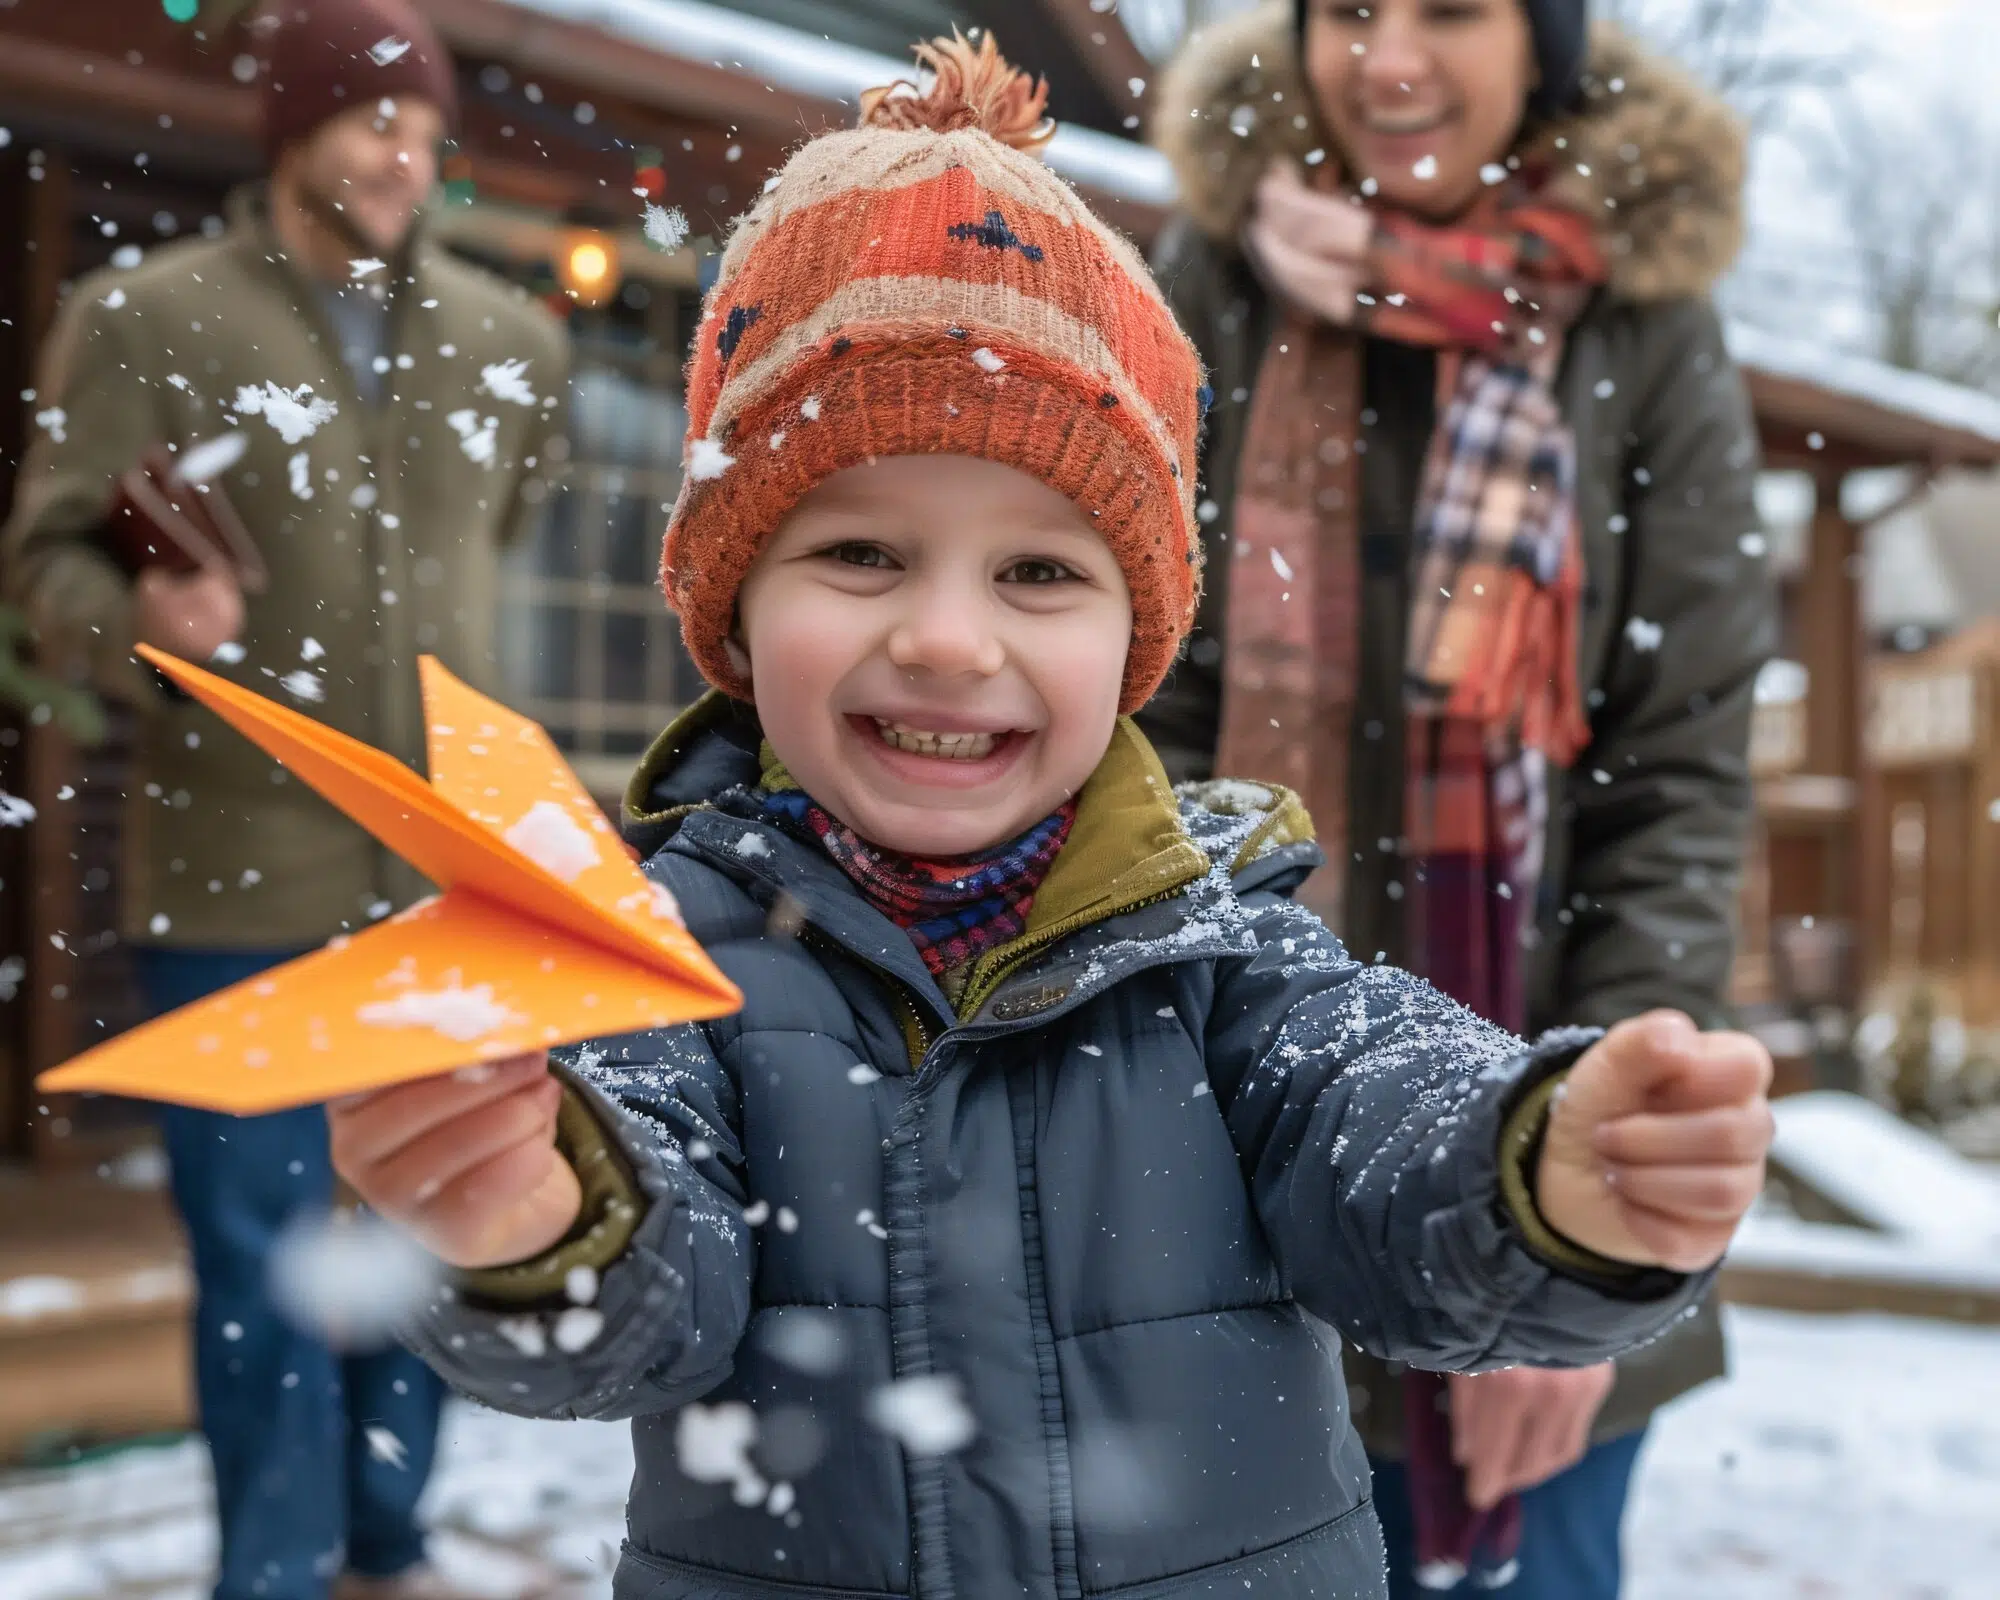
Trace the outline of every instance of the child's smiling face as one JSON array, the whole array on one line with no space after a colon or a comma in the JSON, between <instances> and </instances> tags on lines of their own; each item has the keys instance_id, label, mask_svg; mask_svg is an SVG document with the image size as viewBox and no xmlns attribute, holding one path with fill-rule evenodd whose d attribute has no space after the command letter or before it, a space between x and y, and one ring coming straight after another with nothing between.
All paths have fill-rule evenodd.
<instances>
[{"instance_id":1,"label":"child's smiling face","mask_svg":"<svg viewBox=\"0 0 2000 1600\"><path fill-rule=\"evenodd\" d=\"M1130 595L1118 562L1077 505L1025 472L973 457L895 456L838 473L806 495L764 548L739 592L739 625L729 648L751 685L766 737L798 783L834 816L882 848L933 858L972 854L1019 835L1076 793L1101 760L1114 730L1132 624Z\"/></svg>"}]
</instances>

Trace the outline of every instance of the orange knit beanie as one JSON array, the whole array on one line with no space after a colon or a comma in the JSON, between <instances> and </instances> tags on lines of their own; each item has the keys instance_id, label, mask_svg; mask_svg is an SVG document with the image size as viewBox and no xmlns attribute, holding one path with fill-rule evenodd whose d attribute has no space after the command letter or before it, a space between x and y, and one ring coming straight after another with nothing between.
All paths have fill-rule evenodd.
<instances>
[{"instance_id":1,"label":"orange knit beanie","mask_svg":"<svg viewBox=\"0 0 2000 1600\"><path fill-rule=\"evenodd\" d=\"M661 578L693 659L713 685L749 696L726 651L739 586L762 545L807 491L832 474L883 455L948 453L980 457L1028 471L1084 508L1119 559L1135 609L1121 705L1135 711L1160 683L1192 622L1200 575L1192 486L1204 393L1199 359L1164 304L1141 257L1032 152L1054 132L1043 113L1047 92L1001 59L989 34L978 45L943 39L916 51L936 80L924 93L905 83L864 95L860 127L819 137L797 151L733 231L704 310L688 372L684 479L666 536Z\"/></svg>"}]
</instances>

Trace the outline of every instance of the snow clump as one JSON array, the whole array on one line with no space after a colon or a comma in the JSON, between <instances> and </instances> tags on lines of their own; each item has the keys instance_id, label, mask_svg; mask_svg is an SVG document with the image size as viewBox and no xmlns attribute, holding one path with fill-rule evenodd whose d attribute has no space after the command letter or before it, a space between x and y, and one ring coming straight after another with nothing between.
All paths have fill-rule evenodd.
<instances>
[{"instance_id":1,"label":"snow clump","mask_svg":"<svg viewBox=\"0 0 2000 1600\"><path fill-rule=\"evenodd\" d=\"M244 415L261 415L287 445L296 445L316 432L318 428L338 414L338 405L332 400L315 396L309 383L287 391L270 379L261 386L247 385L239 387L234 398L234 409Z\"/></svg>"},{"instance_id":2,"label":"snow clump","mask_svg":"<svg viewBox=\"0 0 2000 1600\"><path fill-rule=\"evenodd\" d=\"M602 861L598 843L565 806L552 800L536 801L527 813L502 833L504 841L557 878L569 883Z\"/></svg>"}]
</instances>

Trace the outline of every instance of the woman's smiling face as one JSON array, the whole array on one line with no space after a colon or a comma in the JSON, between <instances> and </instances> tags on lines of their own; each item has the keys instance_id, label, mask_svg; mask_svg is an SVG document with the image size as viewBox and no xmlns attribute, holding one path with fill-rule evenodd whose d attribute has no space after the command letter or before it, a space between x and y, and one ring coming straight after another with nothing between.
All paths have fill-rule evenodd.
<instances>
[{"instance_id":1,"label":"woman's smiling face","mask_svg":"<svg viewBox=\"0 0 2000 1600\"><path fill-rule=\"evenodd\" d=\"M802 500L763 549L741 588L732 653L749 680L765 735L794 778L826 810L877 846L931 859L969 855L1016 837L1074 795L1101 760L1114 731L1132 625L1130 593L1119 565L1083 511L1035 477L982 459L939 455L891 457L829 477Z\"/></svg>"},{"instance_id":2,"label":"woman's smiling face","mask_svg":"<svg viewBox=\"0 0 2000 1600\"><path fill-rule=\"evenodd\" d=\"M1310 0L1305 38L1305 71L1324 122L1354 178L1371 179L1381 200L1435 221L1449 221L1467 210L1483 188L1482 169L1503 161L1513 148L1535 80L1534 39L1520 0Z\"/></svg>"}]
</instances>

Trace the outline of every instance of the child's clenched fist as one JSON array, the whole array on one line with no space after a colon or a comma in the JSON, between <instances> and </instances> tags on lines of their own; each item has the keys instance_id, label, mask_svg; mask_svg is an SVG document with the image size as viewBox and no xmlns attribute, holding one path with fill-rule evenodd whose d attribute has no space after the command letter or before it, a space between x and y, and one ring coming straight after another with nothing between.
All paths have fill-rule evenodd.
<instances>
[{"instance_id":1,"label":"child's clenched fist","mask_svg":"<svg viewBox=\"0 0 2000 1600\"><path fill-rule=\"evenodd\" d=\"M1680 1013L1660 1011L1621 1023L1581 1057L1552 1106L1537 1175L1537 1203L1548 1224L1574 1242L1612 1260L1692 1272L1714 1265L1761 1188L1774 1125L1767 1096L1773 1065L1764 1045L1744 1033L1701 1033Z\"/></svg>"},{"instance_id":2,"label":"child's clenched fist","mask_svg":"<svg viewBox=\"0 0 2000 1600\"><path fill-rule=\"evenodd\" d=\"M577 1176L554 1146L561 1085L548 1072L547 1053L535 1053L336 1102L328 1107L334 1168L372 1209L403 1227L435 1256L456 1267L472 1269L508 1264L535 1256L560 1241L574 1223L582 1202Z\"/></svg>"}]
</instances>

